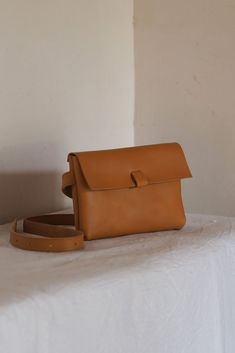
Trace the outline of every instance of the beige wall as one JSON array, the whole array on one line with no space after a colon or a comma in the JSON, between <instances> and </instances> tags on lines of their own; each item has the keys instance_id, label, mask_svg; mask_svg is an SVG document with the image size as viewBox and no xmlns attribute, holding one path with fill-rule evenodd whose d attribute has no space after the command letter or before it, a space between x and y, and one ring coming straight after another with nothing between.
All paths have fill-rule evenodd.
<instances>
[{"instance_id":1,"label":"beige wall","mask_svg":"<svg viewBox=\"0 0 235 353\"><path fill-rule=\"evenodd\" d=\"M66 205L60 191L60 175L67 167L66 158L68 151L114 147L133 144L133 111L134 107L133 54L133 32L132 25L133 7L132 0L102 0L98 1L76 0L59 1L53 0L32 1L26 0L0 0L0 187L0 223L11 219L16 216L21 216L60 209Z\"/></svg>"},{"instance_id":2,"label":"beige wall","mask_svg":"<svg viewBox=\"0 0 235 353\"><path fill-rule=\"evenodd\" d=\"M0 6L0 223L17 216L56 210L68 205L60 191L60 175L67 166L65 159L68 151L133 145L134 68L133 59L132 0L102 0L98 2L81 0L54 1L2 0ZM235 141L233 137L235 128L234 98L235 86L235 4L229 0L203 1L135 0L135 57L136 85L135 126L135 144L171 141L179 141L185 149L194 176L194 180L186 181L183 189L187 211L235 215L235 165L234 161Z\"/></svg>"},{"instance_id":3,"label":"beige wall","mask_svg":"<svg viewBox=\"0 0 235 353\"><path fill-rule=\"evenodd\" d=\"M135 140L136 144L172 141L179 141L185 150L195 179L184 182L184 195L186 206L188 211L235 216L235 63L235 2L227 0L180 0L176 1L164 0L135 0L135 43L136 93Z\"/></svg>"}]
</instances>

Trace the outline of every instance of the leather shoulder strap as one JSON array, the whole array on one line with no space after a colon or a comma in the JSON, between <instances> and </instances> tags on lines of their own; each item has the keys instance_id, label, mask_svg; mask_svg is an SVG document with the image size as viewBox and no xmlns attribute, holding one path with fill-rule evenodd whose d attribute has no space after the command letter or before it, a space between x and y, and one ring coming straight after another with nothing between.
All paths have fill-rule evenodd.
<instances>
[{"instance_id":1,"label":"leather shoulder strap","mask_svg":"<svg viewBox=\"0 0 235 353\"><path fill-rule=\"evenodd\" d=\"M82 231L64 227L62 225L74 225L74 214L54 214L52 215L44 215L25 219L23 223L23 232L17 232L17 220L14 221L11 227L10 234L10 241L12 245L20 249L36 251L57 252L82 249L84 246L84 235ZM32 234L37 235L39 236L33 236Z\"/></svg>"},{"instance_id":2,"label":"leather shoulder strap","mask_svg":"<svg viewBox=\"0 0 235 353\"><path fill-rule=\"evenodd\" d=\"M71 172L67 172L62 175L62 192L67 196L71 198L72 198L72 185L74 185L74 180L73 176Z\"/></svg>"},{"instance_id":3,"label":"leather shoulder strap","mask_svg":"<svg viewBox=\"0 0 235 353\"><path fill-rule=\"evenodd\" d=\"M23 222L23 232L17 231L17 219L12 223L10 231L10 241L12 245L20 249L36 251L58 252L83 249L84 245L84 235L82 231L73 228L63 227L64 226L74 226L74 214L53 214L51 215L45 215L27 218ZM72 197L72 185L74 185L74 180L71 172L68 172L62 175L62 190L66 196Z\"/></svg>"}]
</instances>

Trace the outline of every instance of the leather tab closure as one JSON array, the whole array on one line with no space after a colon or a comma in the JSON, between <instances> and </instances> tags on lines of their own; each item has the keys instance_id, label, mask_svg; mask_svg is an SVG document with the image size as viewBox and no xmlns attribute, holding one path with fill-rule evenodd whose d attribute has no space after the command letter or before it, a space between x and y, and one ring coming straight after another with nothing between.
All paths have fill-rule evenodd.
<instances>
[{"instance_id":1,"label":"leather tab closure","mask_svg":"<svg viewBox=\"0 0 235 353\"><path fill-rule=\"evenodd\" d=\"M148 181L145 175L139 170L131 172L131 176L134 181L135 182L137 187L142 187L148 185Z\"/></svg>"}]
</instances>

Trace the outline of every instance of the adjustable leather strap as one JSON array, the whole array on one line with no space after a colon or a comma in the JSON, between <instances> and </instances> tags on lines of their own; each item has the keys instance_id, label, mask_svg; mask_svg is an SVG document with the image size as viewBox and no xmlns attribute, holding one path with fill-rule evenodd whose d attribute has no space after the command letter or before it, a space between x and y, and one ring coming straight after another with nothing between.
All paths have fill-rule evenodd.
<instances>
[{"instance_id":1,"label":"adjustable leather strap","mask_svg":"<svg viewBox=\"0 0 235 353\"><path fill-rule=\"evenodd\" d=\"M52 215L45 215L27 218L23 223L23 232L17 231L17 220L15 220L11 226L10 233L10 241L12 245L20 249L36 251L58 252L83 249L84 245L84 235L82 231L65 227L65 225L74 226L74 214L54 214ZM74 179L71 172L68 172L62 175L62 190L66 196L72 197L72 187L74 184Z\"/></svg>"},{"instance_id":2,"label":"adjustable leather strap","mask_svg":"<svg viewBox=\"0 0 235 353\"><path fill-rule=\"evenodd\" d=\"M36 251L56 252L76 250L82 249L84 246L84 235L82 231L64 227L60 225L74 225L74 214L54 214L52 215L44 215L25 219L23 225L23 232L17 232L17 220L14 221L11 227L10 234L10 241L12 245L20 249ZM32 236L32 234L40 235L40 237Z\"/></svg>"}]
</instances>

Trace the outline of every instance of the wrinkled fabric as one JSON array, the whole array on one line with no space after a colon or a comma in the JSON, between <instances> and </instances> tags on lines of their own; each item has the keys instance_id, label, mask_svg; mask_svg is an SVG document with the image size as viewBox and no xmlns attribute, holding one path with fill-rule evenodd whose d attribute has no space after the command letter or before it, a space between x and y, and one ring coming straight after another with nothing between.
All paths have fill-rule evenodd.
<instances>
[{"instance_id":1,"label":"wrinkled fabric","mask_svg":"<svg viewBox=\"0 0 235 353\"><path fill-rule=\"evenodd\" d=\"M235 353L235 218L187 214L187 224L182 230L129 236L87 242L85 250L60 254L48 253L26 252L12 247L9 243L8 225L0 226L0 353L174 353Z\"/></svg>"}]
</instances>

